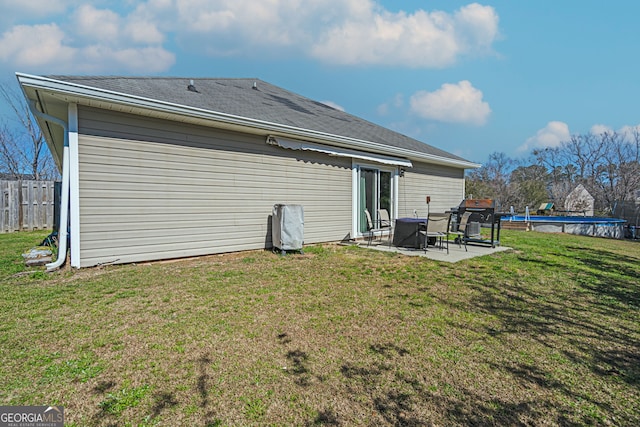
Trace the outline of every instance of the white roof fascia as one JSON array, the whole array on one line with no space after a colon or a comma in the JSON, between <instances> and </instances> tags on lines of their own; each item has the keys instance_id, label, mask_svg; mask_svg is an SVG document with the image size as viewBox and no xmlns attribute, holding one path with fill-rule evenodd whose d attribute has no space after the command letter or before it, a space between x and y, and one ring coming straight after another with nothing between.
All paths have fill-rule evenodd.
<instances>
[{"instance_id":1,"label":"white roof fascia","mask_svg":"<svg viewBox=\"0 0 640 427\"><path fill-rule=\"evenodd\" d=\"M299 137L320 142L329 142L348 147L405 157L411 159L467 169L480 167L480 164L423 153L364 140L280 124L203 109L116 92L38 76L20 73L15 73L20 84L38 89L47 90L78 97L94 99L124 105L163 112L194 117L258 129L285 136Z\"/></svg>"}]
</instances>

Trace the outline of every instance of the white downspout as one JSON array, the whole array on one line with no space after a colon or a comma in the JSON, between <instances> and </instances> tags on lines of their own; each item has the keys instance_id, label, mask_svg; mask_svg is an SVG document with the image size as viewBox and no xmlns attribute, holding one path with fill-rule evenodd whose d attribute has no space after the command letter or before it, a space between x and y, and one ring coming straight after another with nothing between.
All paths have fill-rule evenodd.
<instances>
[{"instance_id":1,"label":"white downspout","mask_svg":"<svg viewBox=\"0 0 640 427\"><path fill-rule=\"evenodd\" d=\"M78 149L79 144L78 123L78 106L75 102L68 105L68 134L69 156L69 229L70 237L69 241L70 263L71 267L80 268L80 221L79 198L80 193L79 186L79 167L78 160L79 156Z\"/></svg>"},{"instance_id":2,"label":"white downspout","mask_svg":"<svg viewBox=\"0 0 640 427\"><path fill-rule=\"evenodd\" d=\"M360 235L359 226L359 213L358 209L359 203L359 191L358 172L359 168L353 158L352 160L352 191L351 189L352 197L352 224L351 239L355 240Z\"/></svg>"},{"instance_id":3,"label":"white downspout","mask_svg":"<svg viewBox=\"0 0 640 427\"><path fill-rule=\"evenodd\" d=\"M69 173L69 146L68 135L69 131L67 123L60 119L41 112L36 108L35 101L31 100L29 103L30 108L35 117L39 117L46 121L54 123L62 127L64 132L63 160L60 218L58 242L58 254L57 258L54 262L46 264L47 271L51 271L60 267L66 261L67 248L69 214L68 216L69 202L70 174Z\"/></svg>"}]
</instances>

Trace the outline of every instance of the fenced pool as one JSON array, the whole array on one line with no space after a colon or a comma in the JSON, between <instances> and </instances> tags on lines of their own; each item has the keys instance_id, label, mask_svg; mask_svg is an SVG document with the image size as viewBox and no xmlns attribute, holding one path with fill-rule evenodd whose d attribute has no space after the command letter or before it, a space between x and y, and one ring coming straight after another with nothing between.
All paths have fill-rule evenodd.
<instances>
[{"instance_id":1,"label":"fenced pool","mask_svg":"<svg viewBox=\"0 0 640 427\"><path fill-rule=\"evenodd\" d=\"M535 231L563 233L619 239L624 238L625 234L624 230L626 221L621 219L602 217L565 216L519 215L508 215L502 217L502 223L507 222L524 223L528 225L528 229Z\"/></svg>"}]
</instances>

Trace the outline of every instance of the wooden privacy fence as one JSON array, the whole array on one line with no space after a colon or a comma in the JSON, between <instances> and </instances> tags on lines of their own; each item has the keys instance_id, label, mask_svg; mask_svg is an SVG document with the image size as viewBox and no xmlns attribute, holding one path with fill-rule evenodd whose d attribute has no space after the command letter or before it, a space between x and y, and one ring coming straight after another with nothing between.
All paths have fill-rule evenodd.
<instances>
[{"instance_id":1,"label":"wooden privacy fence","mask_svg":"<svg viewBox=\"0 0 640 427\"><path fill-rule=\"evenodd\" d=\"M19 231L45 230L54 228L54 218L57 214L57 210L54 206L54 189L55 185L54 181L14 181L0 180L0 233L7 233Z\"/></svg>"}]
</instances>

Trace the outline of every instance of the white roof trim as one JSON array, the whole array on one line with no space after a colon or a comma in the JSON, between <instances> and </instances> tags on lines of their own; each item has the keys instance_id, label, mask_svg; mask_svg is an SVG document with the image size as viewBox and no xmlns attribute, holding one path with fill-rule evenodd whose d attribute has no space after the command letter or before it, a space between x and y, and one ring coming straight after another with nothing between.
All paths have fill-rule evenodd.
<instances>
[{"instance_id":1,"label":"white roof trim","mask_svg":"<svg viewBox=\"0 0 640 427\"><path fill-rule=\"evenodd\" d=\"M274 145L285 149L313 151L327 154L331 156L352 158L380 163L390 165L408 167L413 167L411 161L404 159L390 157L330 146L304 141L297 141L286 139L280 137L268 136L266 140L267 144Z\"/></svg>"},{"instance_id":2,"label":"white roof trim","mask_svg":"<svg viewBox=\"0 0 640 427\"><path fill-rule=\"evenodd\" d=\"M132 106L145 109L193 117L246 127L308 139L319 141L325 141L354 148L394 155L399 155L416 160L468 169L481 167L477 163L424 153L402 148L388 146L370 141L337 135L275 123L181 105L88 86L22 73L15 73L21 85L43 90L55 92L73 97L94 99L116 104Z\"/></svg>"}]
</instances>

